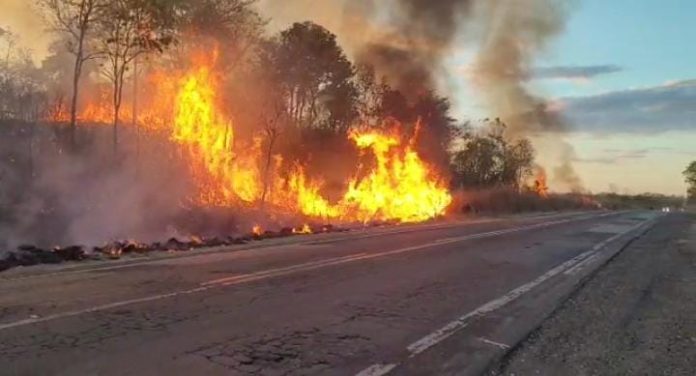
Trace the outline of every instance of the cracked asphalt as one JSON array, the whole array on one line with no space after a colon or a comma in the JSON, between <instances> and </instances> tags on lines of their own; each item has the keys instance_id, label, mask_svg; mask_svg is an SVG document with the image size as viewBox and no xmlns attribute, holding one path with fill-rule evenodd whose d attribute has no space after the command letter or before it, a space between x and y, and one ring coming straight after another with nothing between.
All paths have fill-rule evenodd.
<instances>
[{"instance_id":1,"label":"cracked asphalt","mask_svg":"<svg viewBox=\"0 0 696 376\"><path fill-rule=\"evenodd\" d=\"M148 375L152 374L191 375L353 375L375 364L389 363L393 374L445 374L441 366L455 367L464 355L471 356L487 351L498 357L507 340L490 328L503 326L486 324L474 334L462 329L418 356L408 353L408 345L459 317L573 259L602 241L617 236L649 220L665 220L650 212L587 212L524 216L486 221L466 221L370 230L351 234L304 236L262 249L234 250L172 258L154 258L116 267L106 263L46 271L16 270L0 275L0 373L10 375ZM555 308L559 293L545 294L545 283L528 294L517 296L509 308L517 313L530 312L534 318L546 317L529 307ZM572 285L577 280L559 274L547 282L553 286ZM462 340L485 338L473 351L461 346ZM527 319L504 325L520 332L531 323ZM527 295L536 300L546 297L543 304L526 304Z\"/></svg>"}]
</instances>

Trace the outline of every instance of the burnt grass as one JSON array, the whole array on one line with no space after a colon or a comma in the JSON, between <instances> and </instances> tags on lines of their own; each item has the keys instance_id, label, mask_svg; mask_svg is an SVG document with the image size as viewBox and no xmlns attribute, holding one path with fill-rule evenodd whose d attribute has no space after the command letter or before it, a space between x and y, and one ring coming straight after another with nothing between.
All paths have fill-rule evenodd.
<instances>
[{"instance_id":1,"label":"burnt grass","mask_svg":"<svg viewBox=\"0 0 696 376\"><path fill-rule=\"evenodd\" d=\"M92 260L117 260L123 256L137 254L145 254L153 252L188 252L213 247L240 245L262 240L320 233L345 232L350 229L329 225L310 226L312 232L308 234L299 233L300 228L284 227L277 231L267 230L259 234L250 233L240 236L227 236L221 237L217 236L208 238L192 236L185 239L173 237L161 242L145 243L133 241L113 241L102 246L88 247L80 245L74 245L63 247L55 247L47 249L27 244L18 246L15 250L7 252L4 257L0 259L0 272L19 266L32 266L44 264L57 264L65 262L76 262Z\"/></svg>"}]
</instances>

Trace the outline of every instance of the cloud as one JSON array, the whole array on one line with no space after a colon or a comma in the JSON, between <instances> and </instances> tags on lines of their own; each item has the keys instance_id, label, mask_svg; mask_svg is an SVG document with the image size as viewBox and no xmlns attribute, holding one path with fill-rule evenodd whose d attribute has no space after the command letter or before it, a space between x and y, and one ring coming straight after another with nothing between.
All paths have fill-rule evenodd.
<instances>
[{"instance_id":1,"label":"cloud","mask_svg":"<svg viewBox=\"0 0 696 376\"><path fill-rule=\"evenodd\" d=\"M696 130L696 79L665 83L657 86L610 92L592 96L560 98L558 107L573 125L575 130L602 133L656 133L675 130Z\"/></svg>"},{"instance_id":2,"label":"cloud","mask_svg":"<svg viewBox=\"0 0 696 376\"><path fill-rule=\"evenodd\" d=\"M597 76L609 74L623 71L622 67L615 65L593 65L591 66L559 66L543 67L537 68L533 71L532 76L535 79L554 79L578 81L588 81Z\"/></svg>"},{"instance_id":3,"label":"cloud","mask_svg":"<svg viewBox=\"0 0 696 376\"><path fill-rule=\"evenodd\" d=\"M615 149L606 149L602 150L602 155L598 157L588 158L575 158L573 161L583 163L610 164L615 164L622 161L643 159L647 157L650 152L657 151L663 148L644 148L640 149L631 149L627 150Z\"/></svg>"}]
</instances>

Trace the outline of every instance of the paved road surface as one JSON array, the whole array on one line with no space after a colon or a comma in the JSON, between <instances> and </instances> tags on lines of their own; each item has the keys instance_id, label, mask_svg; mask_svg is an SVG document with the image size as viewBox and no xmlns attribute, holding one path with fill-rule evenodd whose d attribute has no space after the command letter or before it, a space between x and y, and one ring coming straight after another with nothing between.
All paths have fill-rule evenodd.
<instances>
[{"instance_id":1,"label":"paved road surface","mask_svg":"<svg viewBox=\"0 0 696 376\"><path fill-rule=\"evenodd\" d=\"M14 375L137 375L141 374L226 375L336 374L340 375L425 374L478 374L541 322L579 282L633 238L666 217L648 212L598 212L558 214L474 222L459 222L400 227L347 234L331 234L299 237L264 248L228 251L116 264L88 264L41 273L28 269L0 274L0 373Z\"/></svg>"}]
</instances>

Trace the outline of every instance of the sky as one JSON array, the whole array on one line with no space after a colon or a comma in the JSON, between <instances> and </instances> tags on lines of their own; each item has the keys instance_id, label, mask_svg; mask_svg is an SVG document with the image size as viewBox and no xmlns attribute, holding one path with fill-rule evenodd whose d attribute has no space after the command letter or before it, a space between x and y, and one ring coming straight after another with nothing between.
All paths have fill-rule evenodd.
<instances>
[{"instance_id":1,"label":"sky","mask_svg":"<svg viewBox=\"0 0 696 376\"><path fill-rule=\"evenodd\" d=\"M696 160L696 35L695 18L696 2L689 0L582 0L571 15L565 32L556 42L539 66L582 68L568 71L556 70L556 78L541 79L542 90L550 97L559 100L575 131L570 140L577 152L576 168L590 189L636 193L650 191L673 194L683 194L685 187L681 173L690 161Z\"/></svg>"},{"instance_id":2,"label":"sky","mask_svg":"<svg viewBox=\"0 0 696 376\"><path fill-rule=\"evenodd\" d=\"M681 172L689 162L696 159L696 28L696 0L575 0L571 8L565 29L535 63L534 77L528 84L535 93L546 98L565 115L573 129L566 138L576 149L574 164L586 188L594 192L613 191L624 193L655 192L669 194L684 194L685 186ZM34 0L2 0L3 10L0 14L0 28L8 27L22 36L21 44L33 48L38 56L44 54L49 38L43 31L41 20L31 6ZM456 115L461 118L475 118L486 113L481 100L469 83L466 68L474 54L471 47L464 44L448 60L449 79L454 83L453 99ZM286 23L312 17L309 7L306 13L296 8L294 13L274 23L277 28ZM552 162L544 150L538 150L541 164ZM262 0L262 2L280 4L281 0ZM309 4L314 0L301 0Z\"/></svg>"}]
</instances>

